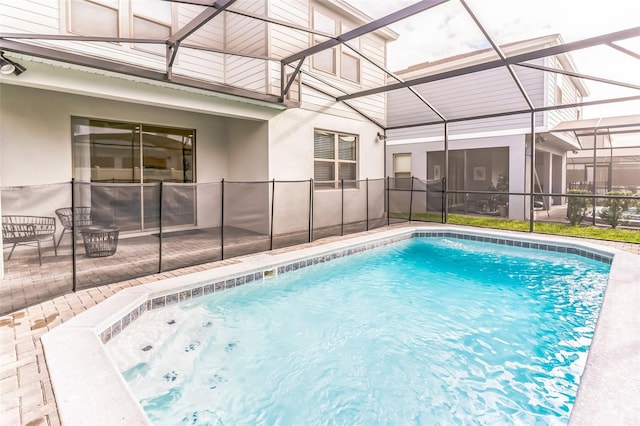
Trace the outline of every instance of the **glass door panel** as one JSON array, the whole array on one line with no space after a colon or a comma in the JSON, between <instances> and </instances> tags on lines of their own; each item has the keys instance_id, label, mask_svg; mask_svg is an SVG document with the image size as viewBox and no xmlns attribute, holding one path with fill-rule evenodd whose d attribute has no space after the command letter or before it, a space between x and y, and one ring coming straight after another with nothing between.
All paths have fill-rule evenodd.
<instances>
[{"instance_id":1,"label":"glass door panel","mask_svg":"<svg viewBox=\"0 0 640 426\"><path fill-rule=\"evenodd\" d=\"M98 208L113 217L113 224L124 230L150 230L159 228L160 206L160 192L158 182L192 183L194 174L193 169L193 150L196 131L189 129L177 129L131 123L124 123L73 117L72 122L74 166L74 177L81 182L92 182L92 191L82 203ZM180 220L174 225L184 225L195 224L196 199L193 191L173 191L182 195L178 201L183 209L191 209L191 214L182 214Z\"/></svg>"}]
</instances>

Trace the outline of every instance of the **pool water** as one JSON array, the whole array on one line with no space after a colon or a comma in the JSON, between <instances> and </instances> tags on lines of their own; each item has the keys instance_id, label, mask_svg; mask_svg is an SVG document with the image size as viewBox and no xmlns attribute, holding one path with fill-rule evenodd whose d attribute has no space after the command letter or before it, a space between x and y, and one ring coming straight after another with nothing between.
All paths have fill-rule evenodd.
<instances>
[{"instance_id":1,"label":"pool water","mask_svg":"<svg viewBox=\"0 0 640 426\"><path fill-rule=\"evenodd\" d=\"M573 255L446 238L415 238L147 313L106 345L110 354L122 372L130 388L154 424L283 424L566 424L578 386L606 284L609 265Z\"/></svg>"}]
</instances>

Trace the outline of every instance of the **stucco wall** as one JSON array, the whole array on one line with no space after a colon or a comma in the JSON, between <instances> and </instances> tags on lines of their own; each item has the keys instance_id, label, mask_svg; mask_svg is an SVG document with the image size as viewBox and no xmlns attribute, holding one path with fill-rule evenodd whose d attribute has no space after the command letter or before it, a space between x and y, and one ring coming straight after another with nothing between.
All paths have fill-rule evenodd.
<instances>
[{"instance_id":1,"label":"stucco wall","mask_svg":"<svg viewBox=\"0 0 640 426\"><path fill-rule=\"evenodd\" d=\"M233 178L240 178L238 170L244 170L249 173L248 179L267 178L266 140L267 135L265 122L243 120L95 98L44 90L7 85L3 85L0 100L0 113L3 119L0 126L1 148L1 160L0 182L4 186L30 185L70 181L72 174L71 116L77 116L196 129L196 174L198 182L213 182L229 176L228 163L234 166ZM245 156L236 154L245 149L250 153ZM246 167L242 166L243 161L247 162Z\"/></svg>"},{"instance_id":2,"label":"stucco wall","mask_svg":"<svg viewBox=\"0 0 640 426\"><path fill-rule=\"evenodd\" d=\"M509 135L507 136L496 136L484 138L455 139L449 141L449 150L456 150L501 147L509 147L509 192L524 192L527 179L524 162L529 157L525 157L525 140L524 135ZM393 153L412 153L412 175L420 179L427 179L427 152L444 150L444 142L439 142L432 142L401 144L392 144L388 146L386 159L388 175L393 176ZM524 217L525 207L523 196L511 196L509 202L509 216L513 219L520 219Z\"/></svg>"},{"instance_id":3,"label":"stucco wall","mask_svg":"<svg viewBox=\"0 0 640 426\"><path fill-rule=\"evenodd\" d=\"M358 136L357 160L358 164L357 176L359 180L380 178L384 177L384 143L375 136L381 130L373 124L365 121L326 115L313 111L297 109L280 113L270 121L269 135L270 139L269 158L270 179L283 180L307 180L313 177L314 165L314 146L313 142L314 128L354 134ZM307 186L301 187L289 193L282 191L278 193L279 201L276 205L274 228L282 232L301 228L305 223L289 223L287 212L299 211L303 214L308 211L308 203ZM315 190L314 195L314 226L321 227L340 223L341 190ZM365 217L365 203L345 203L345 221L361 220ZM359 189L345 189L345 198L363 198L364 185L360 185Z\"/></svg>"}]
</instances>

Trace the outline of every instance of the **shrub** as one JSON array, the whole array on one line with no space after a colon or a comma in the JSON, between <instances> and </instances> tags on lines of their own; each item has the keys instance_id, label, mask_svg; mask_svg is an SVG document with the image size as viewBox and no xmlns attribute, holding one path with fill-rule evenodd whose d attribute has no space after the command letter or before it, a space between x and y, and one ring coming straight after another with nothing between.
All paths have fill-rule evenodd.
<instances>
[{"instance_id":1,"label":"shrub","mask_svg":"<svg viewBox=\"0 0 640 426\"><path fill-rule=\"evenodd\" d=\"M619 225L625 223L625 216L623 212L627 211L634 203L634 200L628 199L608 198L604 200L604 206L598 215L614 229ZM607 195L622 196L632 196L632 192L618 191L612 191L607 193Z\"/></svg>"},{"instance_id":2,"label":"shrub","mask_svg":"<svg viewBox=\"0 0 640 426\"><path fill-rule=\"evenodd\" d=\"M591 204L590 199L586 197L578 196L573 197L569 197L567 205L567 216L571 226L576 226L580 224L586 217ZM590 192L586 190L569 190L566 194L590 194Z\"/></svg>"}]
</instances>

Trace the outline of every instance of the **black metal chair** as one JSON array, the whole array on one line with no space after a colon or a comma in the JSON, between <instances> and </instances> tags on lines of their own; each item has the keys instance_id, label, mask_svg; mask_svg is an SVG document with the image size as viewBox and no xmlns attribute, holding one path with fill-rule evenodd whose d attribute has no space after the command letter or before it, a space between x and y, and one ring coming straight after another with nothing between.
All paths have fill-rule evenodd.
<instances>
[{"instance_id":1,"label":"black metal chair","mask_svg":"<svg viewBox=\"0 0 640 426\"><path fill-rule=\"evenodd\" d=\"M59 219L63 227L63 230L58 240L56 247L58 247L66 231L72 232L73 221L75 216L75 223L77 235L79 235L84 228L93 225L92 215L92 211L91 207L76 207L73 209L70 207L58 208L55 212Z\"/></svg>"},{"instance_id":2,"label":"black metal chair","mask_svg":"<svg viewBox=\"0 0 640 426\"><path fill-rule=\"evenodd\" d=\"M31 216L13 215L2 216L2 230L3 244L13 244L7 260L10 259L17 245L29 245L36 244L38 249L39 264L42 265L41 246L41 241L51 238L53 243L54 252L57 257L57 248L55 240L55 235L56 225L54 217Z\"/></svg>"}]
</instances>

